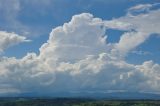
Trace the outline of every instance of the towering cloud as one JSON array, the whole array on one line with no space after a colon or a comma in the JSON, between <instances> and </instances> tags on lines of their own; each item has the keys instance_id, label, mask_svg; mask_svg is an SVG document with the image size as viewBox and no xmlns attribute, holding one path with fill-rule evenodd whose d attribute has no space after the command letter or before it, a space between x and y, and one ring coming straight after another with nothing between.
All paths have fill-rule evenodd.
<instances>
[{"instance_id":1,"label":"towering cloud","mask_svg":"<svg viewBox=\"0 0 160 106\"><path fill-rule=\"evenodd\" d=\"M156 92L160 92L160 65L155 63L151 60L152 61L146 61L139 65L130 64L125 61L127 54L145 41L151 34L156 33L160 33L158 29L160 28L158 21L160 10L153 10L148 13L135 16L126 16L108 21L109 20L103 20L99 18L94 18L93 14L85 13L81 13L83 14L73 16L70 22L66 23L62 26L60 26L52 30L48 41L40 47L40 54L30 53L21 59L2 57L0 59L0 93L4 93L9 92L4 90L5 88L9 88L10 92L43 94L45 95L54 93L55 92L86 91L104 91L113 90L120 91L118 90L131 91L137 91ZM107 36L110 36L105 34L108 28L126 31L121 37L119 43L107 43ZM21 40L13 40L17 42L21 41L25 41L25 38L21 38ZM9 42L13 42L10 39ZM6 40L0 41L2 42Z\"/></svg>"}]
</instances>

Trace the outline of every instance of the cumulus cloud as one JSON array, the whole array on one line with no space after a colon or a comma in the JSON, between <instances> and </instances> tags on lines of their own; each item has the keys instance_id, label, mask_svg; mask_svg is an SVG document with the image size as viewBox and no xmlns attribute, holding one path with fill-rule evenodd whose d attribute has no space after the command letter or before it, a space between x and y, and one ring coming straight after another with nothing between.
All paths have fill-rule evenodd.
<instances>
[{"instance_id":1,"label":"cumulus cloud","mask_svg":"<svg viewBox=\"0 0 160 106\"><path fill-rule=\"evenodd\" d=\"M73 16L70 22L66 23L62 26L60 26L52 30L49 37L48 41L40 47L40 54L30 53L21 59L2 57L0 59L0 85L4 85L0 89L3 89L8 86L11 90L11 92L15 91L21 93L30 92L36 94L51 94L55 92L83 91L105 91L109 90L126 91L134 91L159 92L160 86L159 87L160 78L160 65L155 63L152 61L146 61L139 65L130 64L125 61L125 56L131 51L144 42L153 33L160 33L158 29L160 28L158 21L160 10L154 10L146 14L142 14L137 16L126 16L108 21L99 18L95 18L92 14L86 13L81 13L83 14ZM110 36L105 34L108 28L126 31L121 37L119 43L107 43L107 36ZM121 55L124 58L120 58Z\"/></svg>"},{"instance_id":2,"label":"cumulus cloud","mask_svg":"<svg viewBox=\"0 0 160 106\"><path fill-rule=\"evenodd\" d=\"M43 62L36 58L36 54L32 53L31 53L27 55L26 56L19 60L15 58L10 58L4 57L0 59L0 64L1 70L0 74L1 78L0 77L1 81L0 80L1 85L6 85L11 87L9 88L20 90L18 91L23 90L23 92L33 91L31 92L37 91L41 88L39 87L43 87L43 85L48 85L54 81L54 72L49 72L47 65L43 64Z\"/></svg>"},{"instance_id":3,"label":"cumulus cloud","mask_svg":"<svg viewBox=\"0 0 160 106\"><path fill-rule=\"evenodd\" d=\"M66 23L62 26L56 28L51 32L50 37L47 43L44 44L40 49L40 56L41 58L50 59L50 56L52 56L54 60L69 61L79 60L90 54L92 55L93 53L97 55L98 54L102 52L105 52L106 47L105 42L106 37L105 36L105 30L103 27L102 29L100 25L92 25L92 23L102 21L101 19L97 18L93 18L93 15L85 13L82 14L73 16L71 22L67 23Z\"/></svg>"},{"instance_id":4,"label":"cumulus cloud","mask_svg":"<svg viewBox=\"0 0 160 106\"><path fill-rule=\"evenodd\" d=\"M4 31L0 31L0 38L1 36L0 43L0 53L4 51L6 49L10 47L18 44L22 42L26 42L30 41L25 38L27 37L16 35L18 34L13 33L9 33Z\"/></svg>"}]
</instances>

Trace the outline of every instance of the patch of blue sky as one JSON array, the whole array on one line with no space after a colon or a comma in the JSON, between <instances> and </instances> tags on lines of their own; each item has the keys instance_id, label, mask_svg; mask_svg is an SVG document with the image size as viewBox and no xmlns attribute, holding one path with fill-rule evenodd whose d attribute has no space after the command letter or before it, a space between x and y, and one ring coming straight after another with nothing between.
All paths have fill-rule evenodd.
<instances>
[{"instance_id":1,"label":"patch of blue sky","mask_svg":"<svg viewBox=\"0 0 160 106\"><path fill-rule=\"evenodd\" d=\"M118 43L122 34L126 32L124 31L122 31L114 29L107 29L106 33L107 37L107 43Z\"/></svg>"},{"instance_id":2,"label":"patch of blue sky","mask_svg":"<svg viewBox=\"0 0 160 106\"><path fill-rule=\"evenodd\" d=\"M33 53L39 54L39 49L43 43L44 44L48 39L48 36L43 37L45 36L41 36L33 38L31 42L23 43L20 44L12 47L6 50L5 53L1 54L8 57L13 57L20 58L24 57L27 53L35 52Z\"/></svg>"},{"instance_id":3,"label":"patch of blue sky","mask_svg":"<svg viewBox=\"0 0 160 106\"><path fill-rule=\"evenodd\" d=\"M144 61L148 61L152 60L154 62L159 64L160 62L160 45L159 47L160 43L160 37L158 36L155 35L157 34L152 34L154 35L150 36L150 38L143 43L134 50L132 50L137 52L132 52L127 56L127 60L129 63L140 64L144 62Z\"/></svg>"}]
</instances>

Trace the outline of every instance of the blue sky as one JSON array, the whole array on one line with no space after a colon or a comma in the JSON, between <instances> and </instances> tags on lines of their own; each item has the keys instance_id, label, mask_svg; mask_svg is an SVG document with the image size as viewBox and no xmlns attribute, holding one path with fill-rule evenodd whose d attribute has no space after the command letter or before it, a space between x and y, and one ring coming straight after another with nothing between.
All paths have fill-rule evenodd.
<instances>
[{"instance_id":1,"label":"blue sky","mask_svg":"<svg viewBox=\"0 0 160 106\"><path fill-rule=\"evenodd\" d=\"M0 83L0 94L19 93L24 93L28 92L41 94L44 89L47 91L46 94L58 91L60 92L75 91L98 91L100 90L105 91L109 90L126 91L151 92L159 92L160 86L159 80L160 72L160 35L160 23L159 19L160 13L160 0L0 0L0 35L2 38L0 41L0 69L4 70L0 74L3 79ZM65 88L61 88L64 84ZM134 83L138 81L138 84Z\"/></svg>"},{"instance_id":2,"label":"blue sky","mask_svg":"<svg viewBox=\"0 0 160 106\"><path fill-rule=\"evenodd\" d=\"M126 14L128 8L129 8L138 4L155 3L159 2L157 1L159 0L139 0L141 1L135 0L118 0L120 1L114 0L71 0L67 1L63 0L56 0L50 1L52 0L46 0L46 2L49 2L49 4L45 3L43 3L44 1L42 0L39 2L35 0L36 1L20 1L20 9L18 13L16 15L16 20L28 28L23 28L20 30L16 28L11 24L7 22L3 21L3 18L5 21L5 17L1 16L0 19L2 19L0 28L6 31L13 32L15 32L19 34L25 35L24 33L28 31L29 28L29 34L27 34L27 37L33 41L27 44L22 44L11 48L6 51L4 55L9 56L15 56L19 58L20 57L24 56L28 52L34 52L38 53L39 52L38 48L48 39L50 31L54 28L58 26L62 25L66 22L70 21L71 17L76 14L81 14L79 13L87 12L92 14L96 17L99 17L105 20L109 20L111 19L120 17ZM119 33L113 31L113 32L109 33L112 34L109 38L111 37L111 39L114 43L114 38L116 42L116 39L121 36L120 35ZM11 51L15 50L15 52ZM158 52L158 50L155 51Z\"/></svg>"}]
</instances>

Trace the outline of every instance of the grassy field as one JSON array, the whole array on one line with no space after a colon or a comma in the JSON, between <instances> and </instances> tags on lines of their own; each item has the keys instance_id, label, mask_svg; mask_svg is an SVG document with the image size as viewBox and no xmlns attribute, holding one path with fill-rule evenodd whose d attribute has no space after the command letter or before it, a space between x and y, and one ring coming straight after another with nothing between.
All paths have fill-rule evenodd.
<instances>
[{"instance_id":1,"label":"grassy field","mask_svg":"<svg viewBox=\"0 0 160 106\"><path fill-rule=\"evenodd\" d=\"M6 99L2 98L4 99L0 99L0 106L160 106L160 101L156 100L97 100L85 99L65 98L50 99L46 99L30 98L7 98L9 99L5 98Z\"/></svg>"}]
</instances>

